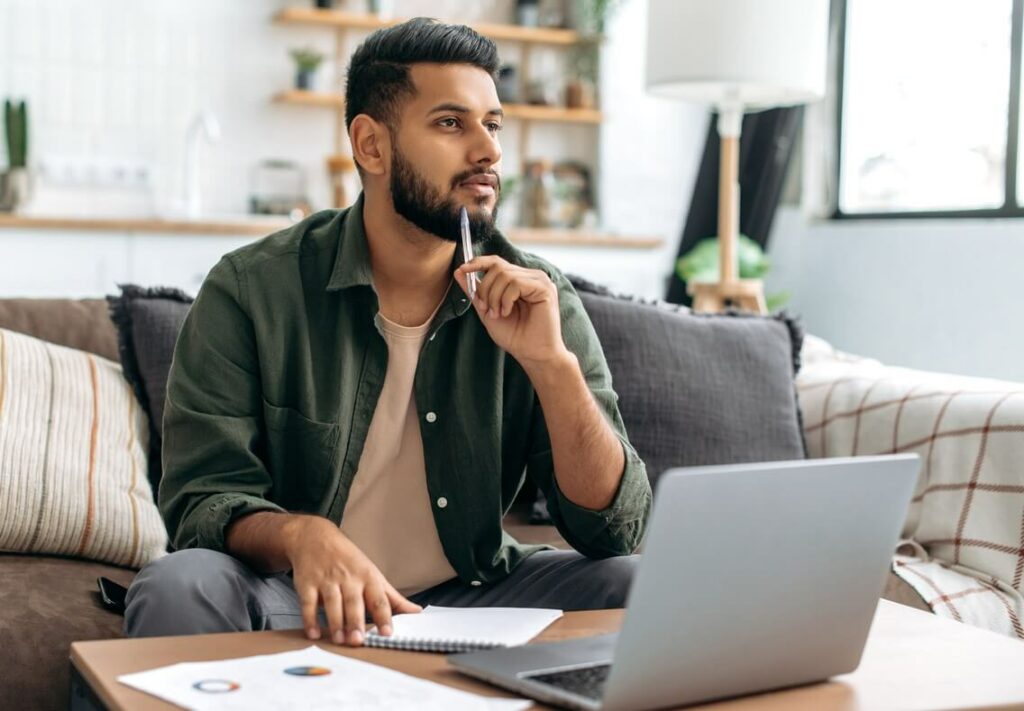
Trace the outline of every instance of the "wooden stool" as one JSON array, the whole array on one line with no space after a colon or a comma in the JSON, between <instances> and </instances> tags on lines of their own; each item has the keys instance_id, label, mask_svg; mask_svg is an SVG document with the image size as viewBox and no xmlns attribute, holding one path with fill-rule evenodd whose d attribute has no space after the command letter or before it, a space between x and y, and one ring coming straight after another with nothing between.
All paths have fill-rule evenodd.
<instances>
[{"instance_id":1,"label":"wooden stool","mask_svg":"<svg viewBox=\"0 0 1024 711\"><path fill-rule=\"evenodd\" d=\"M768 313L764 295L763 282L758 279L748 279L720 282L700 282L688 284L687 293L693 297L693 311L698 312L720 312L731 306L739 309L764 315Z\"/></svg>"}]
</instances>

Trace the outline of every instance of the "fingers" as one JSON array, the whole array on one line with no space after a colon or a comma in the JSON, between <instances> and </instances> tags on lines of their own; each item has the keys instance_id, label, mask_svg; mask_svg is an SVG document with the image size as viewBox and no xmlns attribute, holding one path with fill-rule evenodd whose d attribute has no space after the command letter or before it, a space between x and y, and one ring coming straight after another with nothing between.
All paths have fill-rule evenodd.
<instances>
[{"instance_id":1,"label":"fingers","mask_svg":"<svg viewBox=\"0 0 1024 711\"><path fill-rule=\"evenodd\" d=\"M522 294L521 286L514 282L508 285L502 293L499 300L499 312L502 317L506 317L510 315L516 303Z\"/></svg>"},{"instance_id":2,"label":"fingers","mask_svg":"<svg viewBox=\"0 0 1024 711\"><path fill-rule=\"evenodd\" d=\"M340 588L335 585L327 585L321 592L322 601L332 641L336 644L341 645L345 643L345 635L342 594Z\"/></svg>"},{"instance_id":3,"label":"fingers","mask_svg":"<svg viewBox=\"0 0 1024 711\"><path fill-rule=\"evenodd\" d=\"M384 588L376 584L367 587L364 593L364 597L367 610L377 628L377 632L384 636L389 636L392 632L392 614L391 605Z\"/></svg>"},{"instance_id":4,"label":"fingers","mask_svg":"<svg viewBox=\"0 0 1024 711\"><path fill-rule=\"evenodd\" d=\"M468 280L469 274L480 272L485 272L496 269L501 265L508 265L508 263L498 257L489 254L488 256L478 257L462 265L455 270L454 277L457 282L467 296L469 296ZM482 285L482 276L477 282L477 295Z\"/></svg>"},{"instance_id":5,"label":"fingers","mask_svg":"<svg viewBox=\"0 0 1024 711\"><path fill-rule=\"evenodd\" d=\"M478 305L489 318L497 317L501 311L501 296L516 276L506 270L488 272L477 291Z\"/></svg>"},{"instance_id":6,"label":"fingers","mask_svg":"<svg viewBox=\"0 0 1024 711\"><path fill-rule=\"evenodd\" d=\"M463 272L460 267L454 274L454 278L467 297L470 296L467 280L468 278L468 272Z\"/></svg>"},{"instance_id":7,"label":"fingers","mask_svg":"<svg viewBox=\"0 0 1024 711\"><path fill-rule=\"evenodd\" d=\"M484 272L503 265L511 266L509 262L495 255L483 255L474 258L460 266L457 270L457 272L467 273L472 272Z\"/></svg>"},{"instance_id":8,"label":"fingers","mask_svg":"<svg viewBox=\"0 0 1024 711\"><path fill-rule=\"evenodd\" d=\"M506 317L511 314L516 302L520 299L523 294L524 278L520 275L502 273L493 283L486 299L487 316L491 318Z\"/></svg>"},{"instance_id":9,"label":"fingers","mask_svg":"<svg viewBox=\"0 0 1024 711\"><path fill-rule=\"evenodd\" d=\"M478 290L478 297L482 299L479 305L483 307L481 315L492 317L507 317L512 313L517 302L522 301L531 304L537 304L547 301L557 301L557 287L543 271L523 269L488 273L484 284L488 284L487 290Z\"/></svg>"},{"instance_id":10,"label":"fingers","mask_svg":"<svg viewBox=\"0 0 1024 711\"><path fill-rule=\"evenodd\" d=\"M347 643L352 646L358 646L362 644L365 632L365 612L362 589L353 586L345 589L342 594L345 620L344 624Z\"/></svg>"},{"instance_id":11,"label":"fingers","mask_svg":"<svg viewBox=\"0 0 1024 711\"><path fill-rule=\"evenodd\" d=\"M422 607L410 601L402 595L389 584L386 585L386 593L390 603L392 614L402 614L422 612Z\"/></svg>"},{"instance_id":12,"label":"fingers","mask_svg":"<svg viewBox=\"0 0 1024 711\"><path fill-rule=\"evenodd\" d=\"M318 598L318 590L314 587L305 587L297 591L299 599L301 613L303 622L303 626L309 639L316 640L320 638L321 633L319 624L317 620Z\"/></svg>"}]
</instances>

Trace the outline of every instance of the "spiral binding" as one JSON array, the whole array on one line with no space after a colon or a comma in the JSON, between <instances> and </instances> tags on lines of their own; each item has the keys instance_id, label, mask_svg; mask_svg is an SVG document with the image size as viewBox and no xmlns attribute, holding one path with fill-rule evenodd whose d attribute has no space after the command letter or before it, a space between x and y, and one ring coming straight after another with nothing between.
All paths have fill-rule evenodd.
<instances>
[{"instance_id":1,"label":"spiral binding","mask_svg":"<svg viewBox=\"0 0 1024 711\"><path fill-rule=\"evenodd\" d=\"M489 649L504 646L496 643L481 641L464 641L449 639L418 639L382 636L374 632L368 632L365 638L365 645L369 647L413 651L440 653L454 653Z\"/></svg>"}]
</instances>

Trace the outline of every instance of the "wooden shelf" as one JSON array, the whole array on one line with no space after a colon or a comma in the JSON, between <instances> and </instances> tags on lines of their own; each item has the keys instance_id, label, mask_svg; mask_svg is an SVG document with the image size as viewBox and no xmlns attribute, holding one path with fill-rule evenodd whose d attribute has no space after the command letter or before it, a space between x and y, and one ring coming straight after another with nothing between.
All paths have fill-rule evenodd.
<instances>
[{"instance_id":1,"label":"wooden shelf","mask_svg":"<svg viewBox=\"0 0 1024 711\"><path fill-rule=\"evenodd\" d=\"M583 35L573 30L550 28L529 27L486 23L470 23L471 27L481 34L497 41L503 41L542 44L561 45L571 45L594 40Z\"/></svg>"},{"instance_id":2,"label":"wooden shelf","mask_svg":"<svg viewBox=\"0 0 1024 711\"><path fill-rule=\"evenodd\" d=\"M652 249L662 245L664 240L654 237L631 236L580 229L536 228L513 227L503 232L514 244L538 244L562 246L582 246L637 249Z\"/></svg>"},{"instance_id":3,"label":"wooden shelf","mask_svg":"<svg viewBox=\"0 0 1024 711\"><path fill-rule=\"evenodd\" d=\"M326 160L329 173L337 173L347 171L355 170L356 166L354 159L350 155L338 154L328 156Z\"/></svg>"},{"instance_id":4,"label":"wooden shelf","mask_svg":"<svg viewBox=\"0 0 1024 711\"><path fill-rule=\"evenodd\" d=\"M342 91L313 91L293 89L279 92L272 97L275 103L326 108L334 111L334 143L332 155L326 157L327 166L332 178L334 206L342 206L351 203L345 174L355 169L355 164L347 153L347 133L344 117L344 96ZM353 30L370 31L390 27L404 22L407 18L383 17L377 14L294 6L281 9L273 16L276 23L311 26L333 30L336 34L339 67L346 47L346 32ZM601 43L602 36L586 35L574 30L523 26L497 23L466 23L473 29L492 40L521 43L520 52L521 67L528 68L533 45L547 45L567 47L585 43ZM519 104L506 104L502 107L508 119L521 121L517 131L520 165L525 166L530 155L528 146L532 123L538 122L597 126L604 118L600 110ZM617 236L574 233L563 234L556 231L519 231L522 241L529 243L564 244L591 244L597 246L620 246L647 248L660 244L660 240L637 241L626 239L624 244L616 244ZM526 86L526 69L519 77L521 85Z\"/></svg>"},{"instance_id":5,"label":"wooden shelf","mask_svg":"<svg viewBox=\"0 0 1024 711\"><path fill-rule=\"evenodd\" d=\"M288 218L275 216L240 216L237 221L212 221L167 220L155 218L81 217L53 217L0 214L0 229L26 229L190 234L207 235L231 235L261 237L285 228L293 224ZM658 238L602 233L587 230L520 228L509 228L504 233L512 243L527 245L577 246L639 249L649 249L661 246L662 240Z\"/></svg>"},{"instance_id":6,"label":"wooden shelf","mask_svg":"<svg viewBox=\"0 0 1024 711\"><path fill-rule=\"evenodd\" d=\"M274 95L273 99L274 103L283 103L310 106L316 106L341 110L344 106L344 98L342 94L334 92L322 92L294 89L282 91Z\"/></svg>"},{"instance_id":7,"label":"wooden shelf","mask_svg":"<svg viewBox=\"0 0 1024 711\"><path fill-rule=\"evenodd\" d=\"M502 104L503 108L507 117L523 120L595 124L599 123L604 119L602 113L596 109L569 108L556 106L547 106L523 104Z\"/></svg>"},{"instance_id":8,"label":"wooden shelf","mask_svg":"<svg viewBox=\"0 0 1024 711\"><path fill-rule=\"evenodd\" d=\"M575 123L598 124L604 119L602 113L595 109L578 109L555 106L547 106L523 104L502 104L506 117L522 120ZM274 102L297 105L321 107L342 110L344 106L344 97L338 92L321 92L293 89L277 93L273 98Z\"/></svg>"},{"instance_id":9,"label":"wooden shelf","mask_svg":"<svg viewBox=\"0 0 1024 711\"><path fill-rule=\"evenodd\" d=\"M81 217L55 217L2 214L0 218L0 229L32 229L163 233L218 235L265 236L293 224L286 216L241 216L237 219L223 220L208 218L201 220L163 219L159 218Z\"/></svg>"},{"instance_id":10,"label":"wooden shelf","mask_svg":"<svg viewBox=\"0 0 1024 711\"><path fill-rule=\"evenodd\" d=\"M374 14L350 12L335 10L299 7L284 8L275 15L275 20L280 23L314 25L338 28L366 30L374 30L399 24L409 18L384 18ZM571 45L594 40L573 30L487 23L468 23L475 31L496 41L504 41L539 44L560 45Z\"/></svg>"}]
</instances>

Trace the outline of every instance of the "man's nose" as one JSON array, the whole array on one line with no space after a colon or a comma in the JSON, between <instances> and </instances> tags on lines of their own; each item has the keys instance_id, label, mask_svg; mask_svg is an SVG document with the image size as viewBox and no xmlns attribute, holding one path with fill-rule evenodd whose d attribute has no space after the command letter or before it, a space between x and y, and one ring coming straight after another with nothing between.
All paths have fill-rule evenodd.
<instances>
[{"instance_id":1,"label":"man's nose","mask_svg":"<svg viewBox=\"0 0 1024 711\"><path fill-rule=\"evenodd\" d=\"M486 126L479 126L478 130L474 132L472 145L470 149L469 159L472 164L479 165L492 165L498 163L502 156L502 151L497 136L490 131Z\"/></svg>"}]
</instances>

